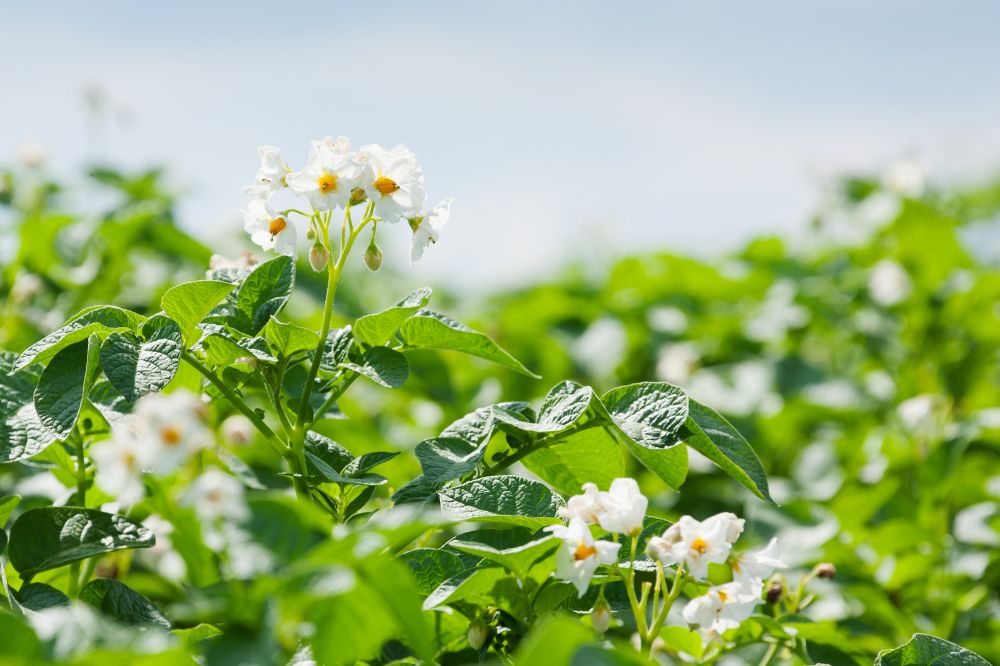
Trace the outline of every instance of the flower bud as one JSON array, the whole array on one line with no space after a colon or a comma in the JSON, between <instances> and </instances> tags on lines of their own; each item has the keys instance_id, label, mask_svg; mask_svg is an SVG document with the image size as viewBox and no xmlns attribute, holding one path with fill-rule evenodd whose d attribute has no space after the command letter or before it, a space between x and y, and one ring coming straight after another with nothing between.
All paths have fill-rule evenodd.
<instances>
[{"instance_id":1,"label":"flower bud","mask_svg":"<svg viewBox=\"0 0 1000 666\"><path fill-rule=\"evenodd\" d=\"M593 609L591 615L591 622L594 629L597 633L603 635L609 627L612 616L610 608L605 600L601 599Z\"/></svg>"},{"instance_id":2,"label":"flower bud","mask_svg":"<svg viewBox=\"0 0 1000 666\"><path fill-rule=\"evenodd\" d=\"M372 271L378 271L382 262L382 252L375 242L374 237L365 252L364 259L366 266Z\"/></svg>"},{"instance_id":3,"label":"flower bud","mask_svg":"<svg viewBox=\"0 0 1000 666\"><path fill-rule=\"evenodd\" d=\"M480 620L477 619L470 624L467 635L468 641L471 647L475 650L481 650L489 638L490 630L488 626Z\"/></svg>"},{"instance_id":4,"label":"flower bud","mask_svg":"<svg viewBox=\"0 0 1000 666\"><path fill-rule=\"evenodd\" d=\"M363 188L357 187L352 190L350 199L349 206L354 206L358 204L362 203L367 200L367 196Z\"/></svg>"},{"instance_id":5,"label":"flower bud","mask_svg":"<svg viewBox=\"0 0 1000 666\"><path fill-rule=\"evenodd\" d=\"M315 240L316 236L315 230L310 226L311 227L307 230L306 235L307 240L311 241Z\"/></svg>"},{"instance_id":6,"label":"flower bud","mask_svg":"<svg viewBox=\"0 0 1000 666\"><path fill-rule=\"evenodd\" d=\"M825 562L817 565L814 570L816 575L821 578L828 579L834 578L836 574L836 569L833 563Z\"/></svg>"},{"instance_id":7,"label":"flower bud","mask_svg":"<svg viewBox=\"0 0 1000 666\"><path fill-rule=\"evenodd\" d=\"M773 581L769 586L766 592L766 599L767 603L772 604L777 603L782 596L784 591L782 583L779 581Z\"/></svg>"},{"instance_id":8,"label":"flower bud","mask_svg":"<svg viewBox=\"0 0 1000 666\"><path fill-rule=\"evenodd\" d=\"M328 250L319 243L314 243L311 248L309 254L309 262L314 271L321 272L326 268L330 258L330 254Z\"/></svg>"}]
</instances>

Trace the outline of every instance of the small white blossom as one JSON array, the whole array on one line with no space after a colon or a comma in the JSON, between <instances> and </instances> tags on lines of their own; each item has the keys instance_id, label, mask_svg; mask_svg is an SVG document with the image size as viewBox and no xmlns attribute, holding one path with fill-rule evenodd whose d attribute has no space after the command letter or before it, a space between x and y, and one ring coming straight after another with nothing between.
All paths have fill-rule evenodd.
<instances>
[{"instance_id":1,"label":"small white blossom","mask_svg":"<svg viewBox=\"0 0 1000 666\"><path fill-rule=\"evenodd\" d=\"M103 491L117 498L121 505L130 506L142 499L145 491L142 476L143 471L149 460L149 448L143 445L130 433L115 430L111 439L96 443L89 450L95 465L95 484Z\"/></svg>"},{"instance_id":2,"label":"small white blossom","mask_svg":"<svg viewBox=\"0 0 1000 666\"><path fill-rule=\"evenodd\" d=\"M173 473L198 451L211 443L212 436L204 421L204 408L200 401L188 391L180 390L170 394L154 393L141 397L134 408L132 424L136 439L149 448L148 470L156 474L165 475Z\"/></svg>"},{"instance_id":3,"label":"small white blossom","mask_svg":"<svg viewBox=\"0 0 1000 666\"><path fill-rule=\"evenodd\" d=\"M163 576L169 580L178 581L182 580L186 574L186 562L172 546L171 536L174 531L174 526L154 513L143 521L143 525L152 531L156 539L153 548L138 551L138 556L145 560Z\"/></svg>"},{"instance_id":4,"label":"small white blossom","mask_svg":"<svg viewBox=\"0 0 1000 666\"><path fill-rule=\"evenodd\" d=\"M284 216L280 214L262 199L252 199L246 210L242 211L245 231L251 235L251 240L265 250L274 250L280 254L291 256L296 255L297 239L296 227Z\"/></svg>"},{"instance_id":5,"label":"small white blossom","mask_svg":"<svg viewBox=\"0 0 1000 666\"><path fill-rule=\"evenodd\" d=\"M731 545L734 544L742 533L745 525L745 520L739 518L734 514L730 512L723 512L709 517L705 522L707 529L712 529L711 525L720 524L723 526L725 538Z\"/></svg>"},{"instance_id":6,"label":"small white blossom","mask_svg":"<svg viewBox=\"0 0 1000 666\"><path fill-rule=\"evenodd\" d=\"M562 540L563 544L557 552L556 576L573 584L577 588L580 598L584 595L598 566L605 564L612 564L616 562L620 545L609 541L594 540L586 524L580 520L572 519L568 526L558 525L549 526L544 529Z\"/></svg>"},{"instance_id":7,"label":"small white blossom","mask_svg":"<svg viewBox=\"0 0 1000 666\"><path fill-rule=\"evenodd\" d=\"M243 485L239 481L217 469L209 469L196 479L183 495L183 504L193 507L201 520L212 523L222 518L238 521L243 521L249 517L249 510L246 504Z\"/></svg>"},{"instance_id":8,"label":"small white blossom","mask_svg":"<svg viewBox=\"0 0 1000 666\"><path fill-rule=\"evenodd\" d=\"M565 506L558 509L558 516L569 521L575 519L590 524L597 524L604 509L602 494L594 483L584 483L582 487L583 494L570 497Z\"/></svg>"},{"instance_id":9,"label":"small white blossom","mask_svg":"<svg viewBox=\"0 0 1000 666\"><path fill-rule=\"evenodd\" d=\"M216 254L212 255L209 262L209 273L218 270L226 269L245 270L252 268L258 264L260 259L251 252L243 252L235 259L230 259L222 255Z\"/></svg>"},{"instance_id":10,"label":"small white blossom","mask_svg":"<svg viewBox=\"0 0 1000 666\"><path fill-rule=\"evenodd\" d=\"M599 516L599 525L607 531L634 536L638 535L642 528L648 501L641 493L637 482L631 478L620 478L613 480L607 493L602 493L604 508L604 513Z\"/></svg>"},{"instance_id":11,"label":"small white blossom","mask_svg":"<svg viewBox=\"0 0 1000 666\"><path fill-rule=\"evenodd\" d=\"M420 212L424 204L425 194L424 177L414 154L401 144L389 149L373 144L363 147L359 152L359 158L365 166L364 187L368 199L373 202L375 215L385 222L396 222L401 218L415 216Z\"/></svg>"},{"instance_id":12,"label":"small white blossom","mask_svg":"<svg viewBox=\"0 0 1000 666\"><path fill-rule=\"evenodd\" d=\"M255 197L263 199L286 186L286 178L290 171L278 148L271 146L262 146L257 150L260 158L260 166L257 172L254 185L246 187L245 191Z\"/></svg>"},{"instance_id":13,"label":"small white blossom","mask_svg":"<svg viewBox=\"0 0 1000 666\"><path fill-rule=\"evenodd\" d=\"M438 242L441 230L445 227L450 217L450 209L453 199L449 198L440 202L424 216L409 219L413 234L411 252L411 265L420 259L423 255L424 249L430 245Z\"/></svg>"},{"instance_id":14,"label":"small white blossom","mask_svg":"<svg viewBox=\"0 0 1000 666\"><path fill-rule=\"evenodd\" d=\"M302 171L290 174L286 178L289 187L298 194L305 195L315 211L324 211L346 206L350 200L352 190L359 185L362 174L362 167L357 156L349 151L349 143L346 138L340 137L335 140L329 136L320 141L313 141L306 167Z\"/></svg>"},{"instance_id":15,"label":"small white blossom","mask_svg":"<svg viewBox=\"0 0 1000 666\"><path fill-rule=\"evenodd\" d=\"M776 570L787 566L780 558L778 551L777 538L772 538L766 547L759 551L751 553L737 553L731 558L730 563L734 577L734 581L741 584L748 589L761 589L762 581L770 576Z\"/></svg>"},{"instance_id":16,"label":"small white blossom","mask_svg":"<svg viewBox=\"0 0 1000 666\"><path fill-rule=\"evenodd\" d=\"M734 523L728 518L719 518L727 514L720 514L701 523L689 516L684 516L664 533L662 537L651 539L646 552L669 565L685 562L692 577L703 579L707 577L709 563L721 564L727 562L731 549L731 543L728 539L735 527Z\"/></svg>"},{"instance_id":17,"label":"small white blossom","mask_svg":"<svg viewBox=\"0 0 1000 666\"><path fill-rule=\"evenodd\" d=\"M905 269L896 262L887 259L878 262L872 269L868 281L868 289L872 299L877 303L885 307L891 307L905 301L909 296L912 290L912 283Z\"/></svg>"},{"instance_id":18,"label":"small white blossom","mask_svg":"<svg viewBox=\"0 0 1000 666\"><path fill-rule=\"evenodd\" d=\"M683 619L690 625L697 625L703 630L719 633L735 628L752 614L755 607L762 602L759 592L757 594L736 582L710 588L706 594L690 600L682 612Z\"/></svg>"}]
</instances>

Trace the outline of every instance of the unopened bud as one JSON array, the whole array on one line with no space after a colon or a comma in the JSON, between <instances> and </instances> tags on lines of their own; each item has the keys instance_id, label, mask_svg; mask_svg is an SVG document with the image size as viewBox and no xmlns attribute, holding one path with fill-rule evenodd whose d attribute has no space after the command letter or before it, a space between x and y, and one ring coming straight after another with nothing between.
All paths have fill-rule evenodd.
<instances>
[{"instance_id":1,"label":"unopened bud","mask_svg":"<svg viewBox=\"0 0 1000 666\"><path fill-rule=\"evenodd\" d=\"M769 586L766 593L766 601L770 604L776 604L781 598L784 591L782 583L779 581L774 581Z\"/></svg>"},{"instance_id":2,"label":"unopened bud","mask_svg":"<svg viewBox=\"0 0 1000 666\"><path fill-rule=\"evenodd\" d=\"M469 625L467 637L470 645L474 650L481 650L486 643L489 637L490 631L488 626L479 620L476 620Z\"/></svg>"},{"instance_id":3,"label":"unopened bud","mask_svg":"<svg viewBox=\"0 0 1000 666\"><path fill-rule=\"evenodd\" d=\"M818 577L826 579L833 579L836 574L836 569L833 563L825 562L817 565L815 569L815 572Z\"/></svg>"},{"instance_id":4,"label":"unopened bud","mask_svg":"<svg viewBox=\"0 0 1000 666\"><path fill-rule=\"evenodd\" d=\"M368 198L363 188L359 187L352 190L349 205L352 206L362 203Z\"/></svg>"},{"instance_id":5,"label":"unopened bud","mask_svg":"<svg viewBox=\"0 0 1000 666\"><path fill-rule=\"evenodd\" d=\"M364 259L366 266L372 271L378 271L382 262L382 252L375 242L374 237L365 252Z\"/></svg>"},{"instance_id":6,"label":"unopened bud","mask_svg":"<svg viewBox=\"0 0 1000 666\"><path fill-rule=\"evenodd\" d=\"M314 229L311 227L306 231L306 236L307 240L312 241L316 238L316 234Z\"/></svg>"},{"instance_id":7,"label":"unopened bud","mask_svg":"<svg viewBox=\"0 0 1000 666\"><path fill-rule=\"evenodd\" d=\"M591 622L594 629L597 633L603 635L609 627L612 615L611 610L606 601L601 599L594 608L591 614Z\"/></svg>"},{"instance_id":8,"label":"unopened bud","mask_svg":"<svg viewBox=\"0 0 1000 666\"><path fill-rule=\"evenodd\" d=\"M330 254L328 250L319 243L314 243L311 247L309 254L309 262L314 271L320 272L324 270L329 262Z\"/></svg>"}]
</instances>

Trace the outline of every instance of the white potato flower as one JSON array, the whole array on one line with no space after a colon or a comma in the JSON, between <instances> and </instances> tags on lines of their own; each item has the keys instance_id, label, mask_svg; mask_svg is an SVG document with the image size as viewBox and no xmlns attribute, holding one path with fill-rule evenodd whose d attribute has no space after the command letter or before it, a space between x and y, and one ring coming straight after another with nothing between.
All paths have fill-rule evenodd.
<instances>
[{"instance_id":1,"label":"white potato flower","mask_svg":"<svg viewBox=\"0 0 1000 666\"><path fill-rule=\"evenodd\" d=\"M885 307L892 307L906 300L912 291L912 283L906 270L899 264L894 261L886 259L878 262L871 270L868 282L868 289L873 301Z\"/></svg>"},{"instance_id":2,"label":"white potato flower","mask_svg":"<svg viewBox=\"0 0 1000 666\"><path fill-rule=\"evenodd\" d=\"M747 589L762 589L762 581L771 575L775 570L788 566L779 558L777 538L772 538L766 547L759 551L751 553L736 553L730 560L735 582L742 584Z\"/></svg>"},{"instance_id":3,"label":"white potato flower","mask_svg":"<svg viewBox=\"0 0 1000 666\"><path fill-rule=\"evenodd\" d=\"M115 430L111 439L93 444L90 453L95 465L95 483L102 491L117 498L121 505L130 506L143 498L145 491L142 474L149 460L149 447L145 446L129 432Z\"/></svg>"},{"instance_id":4,"label":"white potato flower","mask_svg":"<svg viewBox=\"0 0 1000 666\"><path fill-rule=\"evenodd\" d=\"M600 492L594 483L586 483L582 486L583 494L570 497L566 506L559 510L560 517L571 520L576 519L585 523L598 524L606 531L635 536L641 531L648 500L641 494L637 482L630 478L614 479L608 492Z\"/></svg>"},{"instance_id":5,"label":"white potato flower","mask_svg":"<svg viewBox=\"0 0 1000 666\"><path fill-rule=\"evenodd\" d=\"M252 199L243 213L245 231L251 235L251 240L265 250L274 250L280 254L295 256L297 245L297 234L295 226L287 218L276 211L266 202L260 199Z\"/></svg>"},{"instance_id":6,"label":"white potato flower","mask_svg":"<svg viewBox=\"0 0 1000 666\"><path fill-rule=\"evenodd\" d=\"M727 539L735 528L731 519L714 516L701 523L686 514L676 523L666 530L662 536L651 539L647 547L647 553L669 565L685 562L692 577L703 579L707 577L709 563L723 564L728 560L732 543Z\"/></svg>"},{"instance_id":7,"label":"white potato flower","mask_svg":"<svg viewBox=\"0 0 1000 666\"><path fill-rule=\"evenodd\" d=\"M372 144L360 148L359 157L365 168L363 184L368 199L373 202L375 215L385 222L395 222L404 217L408 218L417 215L423 208L425 197L424 177L414 154L401 144L388 150L378 145Z\"/></svg>"},{"instance_id":8,"label":"white potato flower","mask_svg":"<svg viewBox=\"0 0 1000 666\"><path fill-rule=\"evenodd\" d=\"M745 520L738 517L734 514L730 512L723 512L709 517L705 522L706 526L720 524L724 531L725 538L730 544L734 544L742 533L745 525ZM712 529L710 526L706 529Z\"/></svg>"},{"instance_id":9,"label":"white potato flower","mask_svg":"<svg viewBox=\"0 0 1000 666\"><path fill-rule=\"evenodd\" d=\"M212 523L222 518L237 521L246 520L249 516L249 510L246 504L243 485L236 479L216 469L209 469L195 479L183 495L182 503L193 508L201 520Z\"/></svg>"},{"instance_id":10,"label":"white potato flower","mask_svg":"<svg viewBox=\"0 0 1000 666\"><path fill-rule=\"evenodd\" d=\"M359 185L363 170L356 154L350 152L348 139L341 137L335 139L327 137L319 141L313 141L306 167L301 171L289 174L286 179L289 186L294 192L306 196L315 211L324 211L346 206L350 200L353 189Z\"/></svg>"},{"instance_id":11,"label":"white potato flower","mask_svg":"<svg viewBox=\"0 0 1000 666\"><path fill-rule=\"evenodd\" d=\"M445 227L450 217L450 209L453 199L447 198L439 203L426 214L422 216L408 219L413 232L411 252L411 265L420 259L423 255L424 249L430 245L438 242L441 230Z\"/></svg>"},{"instance_id":12,"label":"white potato flower","mask_svg":"<svg viewBox=\"0 0 1000 666\"><path fill-rule=\"evenodd\" d=\"M585 523L592 524L598 523L600 516L604 511L602 494L594 483L584 483L582 487L583 494L569 497L566 506L558 508L558 516L566 520L579 520Z\"/></svg>"},{"instance_id":13,"label":"white potato flower","mask_svg":"<svg viewBox=\"0 0 1000 666\"><path fill-rule=\"evenodd\" d=\"M155 474L164 475L173 473L202 448L211 444L212 434L204 422L204 407L197 397L184 389L170 394L154 393L141 397L133 410L132 426L136 439L149 448L148 470Z\"/></svg>"},{"instance_id":14,"label":"white potato flower","mask_svg":"<svg viewBox=\"0 0 1000 666\"><path fill-rule=\"evenodd\" d=\"M738 627L740 623L749 618L756 606L762 602L759 592L755 594L752 590L736 582L710 588L706 594L690 600L683 610L682 615L687 623L711 632L720 633Z\"/></svg>"},{"instance_id":15,"label":"white potato flower","mask_svg":"<svg viewBox=\"0 0 1000 666\"><path fill-rule=\"evenodd\" d=\"M603 564L614 564L617 560L620 544L594 539L585 523L581 520L571 519L568 526L558 525L549 526L544 529L564 541L557 552L556 563L556 576L573 584L578 589L578 596L582 597L586 592L597 567Z\"/></svg>"},{"instance_id":16,"label":"white potato flower","mask_svg":"<svg viewBox=\"0 0 1000 666\"><path fill-rule=\"evenodd\" d=\"M222 255L214 254L210 257L208 274L210 274L215 271L227 269L236 270L248 270L259 264L259 258L251 252L244 251L235 259L230 259Z\"/></svg>"},{"instance_id":17,"label":"white potato flower","mask_svg":"<svg viewBox=\"0 0 1000 666\"><path fill-rule=\"evenodd\" d=\"M271 146L262 146L257 150L260 158L260 166L257 172L254 184L245 188L246 193L261 199L265 199L271 194L287 186L286 178L291 171L281 154L278 148Z\"/></svg>"}]
</instances>

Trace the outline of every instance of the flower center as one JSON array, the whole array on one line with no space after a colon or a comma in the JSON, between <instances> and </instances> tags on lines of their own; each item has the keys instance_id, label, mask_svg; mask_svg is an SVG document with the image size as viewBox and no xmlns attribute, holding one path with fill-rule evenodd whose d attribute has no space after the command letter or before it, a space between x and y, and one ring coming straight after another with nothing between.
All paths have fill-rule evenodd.
<instances>
[{"instance_id":1,"label":"flower center","mask_svg":"<svg viewBox=\"0 0 1000 666\"><path fill-rule=\"evenodd\" d=\"M596 554L598 550L594 546L585 544L584 542L580 542L574 553L574 560L579 561L584 560Z\"/></svg>"},{"instance_id":2,"label":"flower center","mask_svg":"<svg viewBox=\"0 0 1000 666\"><path fill-rule=\"evenodd\" d=\"M181 434L174 426L169 426L161 430L161 438L166 445L172 447L180 443L181 439Z\"/></svg>"},{"instance_id":3,"label":"flower center","mask_svg":"<svg viewBox=\"0 0 1000 666\"><path fill-rule=\"evenodd\" d=\"M398 184L393 180L383 176L375 180L374 185L375 189L383 195L383 196L391 194L400 189Z\"/></svg>"},{"instance_id":4,"label":"flower center","mask_svg":"<svg viewBox=\"0 0 1000 666\"><path fill-rule=\"evenodd\" d=\"M699 537L692 542L691 546L691 550L696 552L700 555L704 555L708 548L708 544L701 538Z\"/></svg>"},{"instance_id":5,"label":"flower center","mask_svg":"<svg viewBox=\"0 0 1000 666\"><path fill-rule=\"evenodd\" d=\"M718 592L718 596L721 602L726 602L728 598L728 595L723 591L719 590Z\"/></svg>"},{"instance_id":6,"label":"flower center","mask_svg":"<svg viewBox=\"0 0 1000 666\"><path fill-rule=\"evenodd\" d=\"M268 228L271 235L274 236L280 233L287 227L287 223L283 217L276 217L270 221Z\"/></svg>"},{"instance_id":7,"label":"flower center","mask_svg":"<svg viewBox=\"0 0 1000 666\"><path fill-rule=\"evenodd\" d=\"M318 183L319 189L323 194L328 194L336 190L337 186L337 176L332 174L324 174L318 178Z\"/></svg>"}]
</instances>

